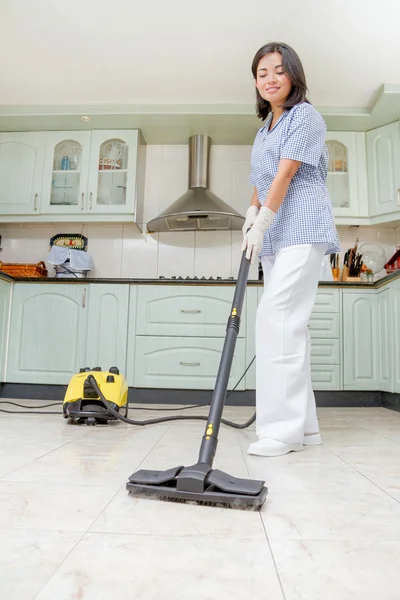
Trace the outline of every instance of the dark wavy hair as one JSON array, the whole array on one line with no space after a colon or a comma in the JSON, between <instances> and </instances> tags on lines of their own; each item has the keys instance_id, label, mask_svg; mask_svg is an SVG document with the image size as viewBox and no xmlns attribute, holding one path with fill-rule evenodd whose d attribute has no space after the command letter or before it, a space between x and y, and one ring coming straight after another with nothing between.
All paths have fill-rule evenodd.
<instances>
[{"instance_id":1,"label":"dark wavy hair","mask_svg":"<svg viewBox=\"0 0 400 600\"><path fill-rule=\"evenodd\" d=\"M271 42L260 48L255 55L252 64L252 73L255 80L257 80L257 71L258 65L261 59L268 54L276 52L280 53L282 57L282 66L284 71L292 82L292 87L290 92L283 105L283 109L290 109L295 105L304 102L310 103L306 96L308 89L306 83L306 78L302 64L298 55L291 47L284 43L276 42ZM271 106L269 102L263 99L256 88L256 107L257 115L260 119L265 120L271 110Z\"/></svg>"}]
</instances>

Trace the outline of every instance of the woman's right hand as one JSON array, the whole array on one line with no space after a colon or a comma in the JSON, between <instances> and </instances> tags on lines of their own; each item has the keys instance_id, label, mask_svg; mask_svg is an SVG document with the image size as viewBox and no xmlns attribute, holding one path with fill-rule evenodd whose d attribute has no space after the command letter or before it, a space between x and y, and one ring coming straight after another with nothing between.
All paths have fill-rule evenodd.
<instances>
[{"instance_id":1,"label":"woman's right hand","mask_svg":"<svg viewBox=\"0 0 400 600\"><path fill-rule=\"evenodd\" d=\"M259 209L254 205L250 205L245 215L245 222L242 229L243 234L243 238L244 238L248 230L254 223L259 213Z\"/></svg>"}]
</instances>

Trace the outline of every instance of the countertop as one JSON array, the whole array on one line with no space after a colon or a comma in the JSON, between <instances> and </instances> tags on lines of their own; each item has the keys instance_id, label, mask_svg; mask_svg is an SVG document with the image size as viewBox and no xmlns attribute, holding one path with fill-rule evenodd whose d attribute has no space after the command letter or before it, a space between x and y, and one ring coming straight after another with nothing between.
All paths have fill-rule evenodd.
<instances>
[{"instance_id":1,"label":"countertop","mask_svg":"<svg viewBox=\"0 0 400 600\"><path fill-rule=\"evenodd\" d=\"M63 278L14 278L4 273L0 272L0 280L22 283L27 282L33 283L78 284L120 284L143 285L164 285L204 286L234 286L237 281L228 279L210 281L206 279L191 280L151 279L125 278L89 278L85 279L73 278L69 279ZM374 283L360 282L361 283L347 282L334 282L322 281L318 284L320 288L347 288L366 289L379 288L394 280L400 278L400 270L385 277ZM262 286L263 282L256 280L248 280L248 286Z\"/></svg>"}]
</instances>

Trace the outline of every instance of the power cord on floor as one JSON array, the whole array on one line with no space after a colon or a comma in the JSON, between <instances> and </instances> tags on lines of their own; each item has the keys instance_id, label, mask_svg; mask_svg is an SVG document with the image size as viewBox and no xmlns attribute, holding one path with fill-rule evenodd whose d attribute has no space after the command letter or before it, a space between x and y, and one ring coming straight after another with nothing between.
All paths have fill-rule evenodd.
<instances>
[{"instance_id":1,"label":"power cord on floor","mask_svg":"<svg viewBox=\"0 0 400 600\"><path fill-rule=\"evenodd\" d=\"M129 419L117 412L104 396L97 384L96 380L93 375L89 375L88 378L91 384L98 395L105 404L110 412L118 419L126 423L138 426L142 426L159 423L180 420L203 420L207 421L208 417L202 415L159 417L161 418L151 419L141 421ZM30 406L24 405L7 400L2 400L0 404L8 404L29 409L26 411L16 411L0 409L0 412L11 414L45 414L58 415L61 413L54 411L49 411L35 410L63 404L63 401L56 401L46 405L38 406ZM172 408L135 407L135 410L158 411L165 411L169 412L174 411L205 407L210 405L210 402L194 405ZM256 419L256 413L246 422L242 424L237 423L221 418L221 422L228 426L238 429L245 429L254 423ZM255 360L255 355L233 388L226 394L226 399L236 390Z\"/></svg>"}]
</instances>

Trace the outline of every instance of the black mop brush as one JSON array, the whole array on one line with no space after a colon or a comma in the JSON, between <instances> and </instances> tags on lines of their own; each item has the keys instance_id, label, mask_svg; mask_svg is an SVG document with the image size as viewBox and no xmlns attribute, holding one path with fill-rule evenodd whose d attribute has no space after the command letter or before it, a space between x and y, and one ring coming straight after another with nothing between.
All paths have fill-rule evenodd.
<instances>
[{"instance_id":1,"label":"black mop brush","mask_svg":"<svg viewBox=\"0 0 400 600\"><path fill-rule=\"evenodd\" d=\"M216 469L211 469L218 444L218 437L237 337L239 330L241 313L246 289L249 267L249 262L243 253L227 328L224 344L204 435L202 440L197 464L188 467L180 466L163 471L151 470L139 470L130 476L126 487L129 492L137 496L184 502L189 502L243 509L260 509L266 498L268 492L263 481L238 478Z\"/></svg>"}]
</instances>

